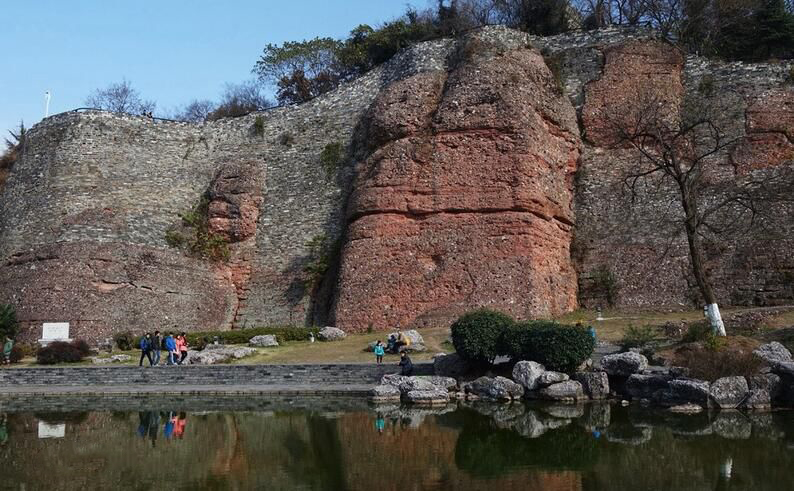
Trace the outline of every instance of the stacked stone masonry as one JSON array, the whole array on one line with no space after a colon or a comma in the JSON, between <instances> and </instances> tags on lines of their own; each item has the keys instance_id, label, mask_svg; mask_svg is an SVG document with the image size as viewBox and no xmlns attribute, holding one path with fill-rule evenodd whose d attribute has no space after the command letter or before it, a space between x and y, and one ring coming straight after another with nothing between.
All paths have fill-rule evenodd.
<instances>
[{"instance_id":1,"label":"stacked stone masonry","mask_svg":"<svg viewBox=\"0 0 794 491\"><path fill-rule=\"evenodd\" d=\"M603 304L597 272L608 272L615 279L619 306L695 306L700 300L689 272L684 237L674 228L660 227L654 218L663 213L675 223L675 195L665 191L630 202L621 189L628 151L610 146L605 110L631 110L642 91L649 91L676 105L709 85L722 105L739 110L725 125L745 139L721 156L714 180L745 178L791 162L794 89L785 81L792 64L724 63L683 55L645 29L609 29L543 38L492 26L457 39L436 40L412 47L366 75L305 104L202 124L175 123L97 111L63 113L46 119L31 129L21 156L0 195L0 302L15 304L26 340L38 338L43 321L71 321L73 336L98 341L120 331L221 329L333 321L348 330L446 324L465 309L483 306L506 310L520 318L554 315L584 305ZM708 252L709 270L723 304L780 304L794 301L794 234L783 227L776 236L744 235ZM230 241L231 260L223 264L190 257L166 244L166 233L206 195L210 200L210 227ZM307 243L320 236L342 248L321 284L308 291L304 267L310 259ZM337 169L325 169L319 157L328 144L341 144L344 153ZM791 228L794 218L791 208L780 211L781 223Z\"/></svg>"}]
</instances>

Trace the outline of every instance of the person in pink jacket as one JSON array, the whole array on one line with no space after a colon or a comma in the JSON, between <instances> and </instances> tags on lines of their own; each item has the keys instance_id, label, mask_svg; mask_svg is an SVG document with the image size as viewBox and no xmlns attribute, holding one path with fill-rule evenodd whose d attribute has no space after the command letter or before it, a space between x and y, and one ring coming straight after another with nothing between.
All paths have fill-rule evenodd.
<instances>
[{"instance_id":1,"label":"person in pink jacket","mask_svg":"<svg viewBox=\"0 0 794 491\"><path fill-rule=\"evenodd\" d=\"M177 364L181 365L188 355L188 350L186 337L186 333L182 332L181 334L176 337L176 346L177 356L181 355L177 360Z\"/></svg>"}]
</instances>

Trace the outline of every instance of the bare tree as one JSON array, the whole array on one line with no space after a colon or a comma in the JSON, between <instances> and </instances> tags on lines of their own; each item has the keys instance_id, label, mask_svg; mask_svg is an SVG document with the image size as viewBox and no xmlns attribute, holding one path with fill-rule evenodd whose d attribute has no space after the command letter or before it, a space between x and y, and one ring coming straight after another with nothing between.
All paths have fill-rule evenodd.
<instances>
[{"instance_id":1,"label":"bare tree","mask_svg":"<svg viewBox=\"0 0 794 491\"><path fill-rule=\"evenodd\" d=\"M117 83L112 83L104 89L98 89L86 98L85 104L90 107L116 112L132 114L137 114L150 113L154 111L156 106L154 101L146 100L142 99L138 91L132 87L131 83L125 79Z\"/></svg>"},{"instance_id":2,"label":"bare tree","mask_svg":"<svg viewBox=\"0 0 794 491\"><path fill-rule=\"evenodd\" d=\"M275 103L267 97L261 84L254 80L251 80L236 84L227 84L217 107L207 115L206 120L215 120L226 117L235 117L244 115L254 111L263 110L275 106Z\"/></svg>"},{"instance_id":3,"label":"bare tree","mask_svg":"<svg viewBox=\"0 0 794 491\"><path fill-rule=\"evenodd\" d=\"M216 104L209 100L199 100L195 99L183 107L175 110L170 119L189 122L202 122L207 120L210 113L212 113L216 108Z\"/></svg>"},{"instance_id":4,"label":"bare tree","mask_svg":"<svg viewBox=\"0 0 794 491\"><path fill-rule=\"evenodd\" d=\"M736 113L742 104L718 104L715 97L701 97L687 101L679 111L668 102L652 96L638 102L637 110L607 116L614 131L614 146L633 149L634 161L624 175L624 185L633 199L646 188L666 187L674 193L680 206L679 223L686 235L692 275L706 304L707 313L713 332L721 336L726 335L713 287L704 263L704 241L717 244L723 238L768 226L775 220L773 204L792 200L792 166L786 165L741 177L733 177L731 166L725 166L728 151L743 138L741 127L728 122L742 119ZM727 168L731 173L731 177L719 176Z\"/></svg>"}]
</instances>

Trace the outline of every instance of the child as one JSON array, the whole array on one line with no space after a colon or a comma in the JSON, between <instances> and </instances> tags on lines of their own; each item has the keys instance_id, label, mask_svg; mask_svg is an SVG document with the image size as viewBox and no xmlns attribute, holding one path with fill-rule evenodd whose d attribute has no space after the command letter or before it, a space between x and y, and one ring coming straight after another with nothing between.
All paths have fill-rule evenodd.
<instances>
[{"instance_id":1,"label":"child","mask_svg":"<svg viewBox=\"0 0 794 491\"><path fill-rule=\"evenodd\" d=\"M376 363L378 364L382 364L383 357L384 353L384 348L380 340L377 340L376 344L374 348L374 352L376 356Z\"/></svg>"}]
</instances>

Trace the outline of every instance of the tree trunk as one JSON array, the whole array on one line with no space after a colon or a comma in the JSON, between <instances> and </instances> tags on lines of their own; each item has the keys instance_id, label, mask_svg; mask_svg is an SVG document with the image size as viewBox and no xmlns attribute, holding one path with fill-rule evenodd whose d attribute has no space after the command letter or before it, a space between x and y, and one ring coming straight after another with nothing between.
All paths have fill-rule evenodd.
<instances>
[{"instance_id":1,"label":"tree trunk","mask_svg":"<svg viewBox=\"0 0 794 491\"><path fill-rule=\"evenodd\" d=\"M681 186L681 201L686 215L685 226L693 274L699 289L706 303L707 314L713 333L718 336L726 336L726 332L714 294L705 272L703 263L701 239L698 233L698 218L696 200L692 194L686 192L685 186Z\"/></svg>"}]
</instances>

